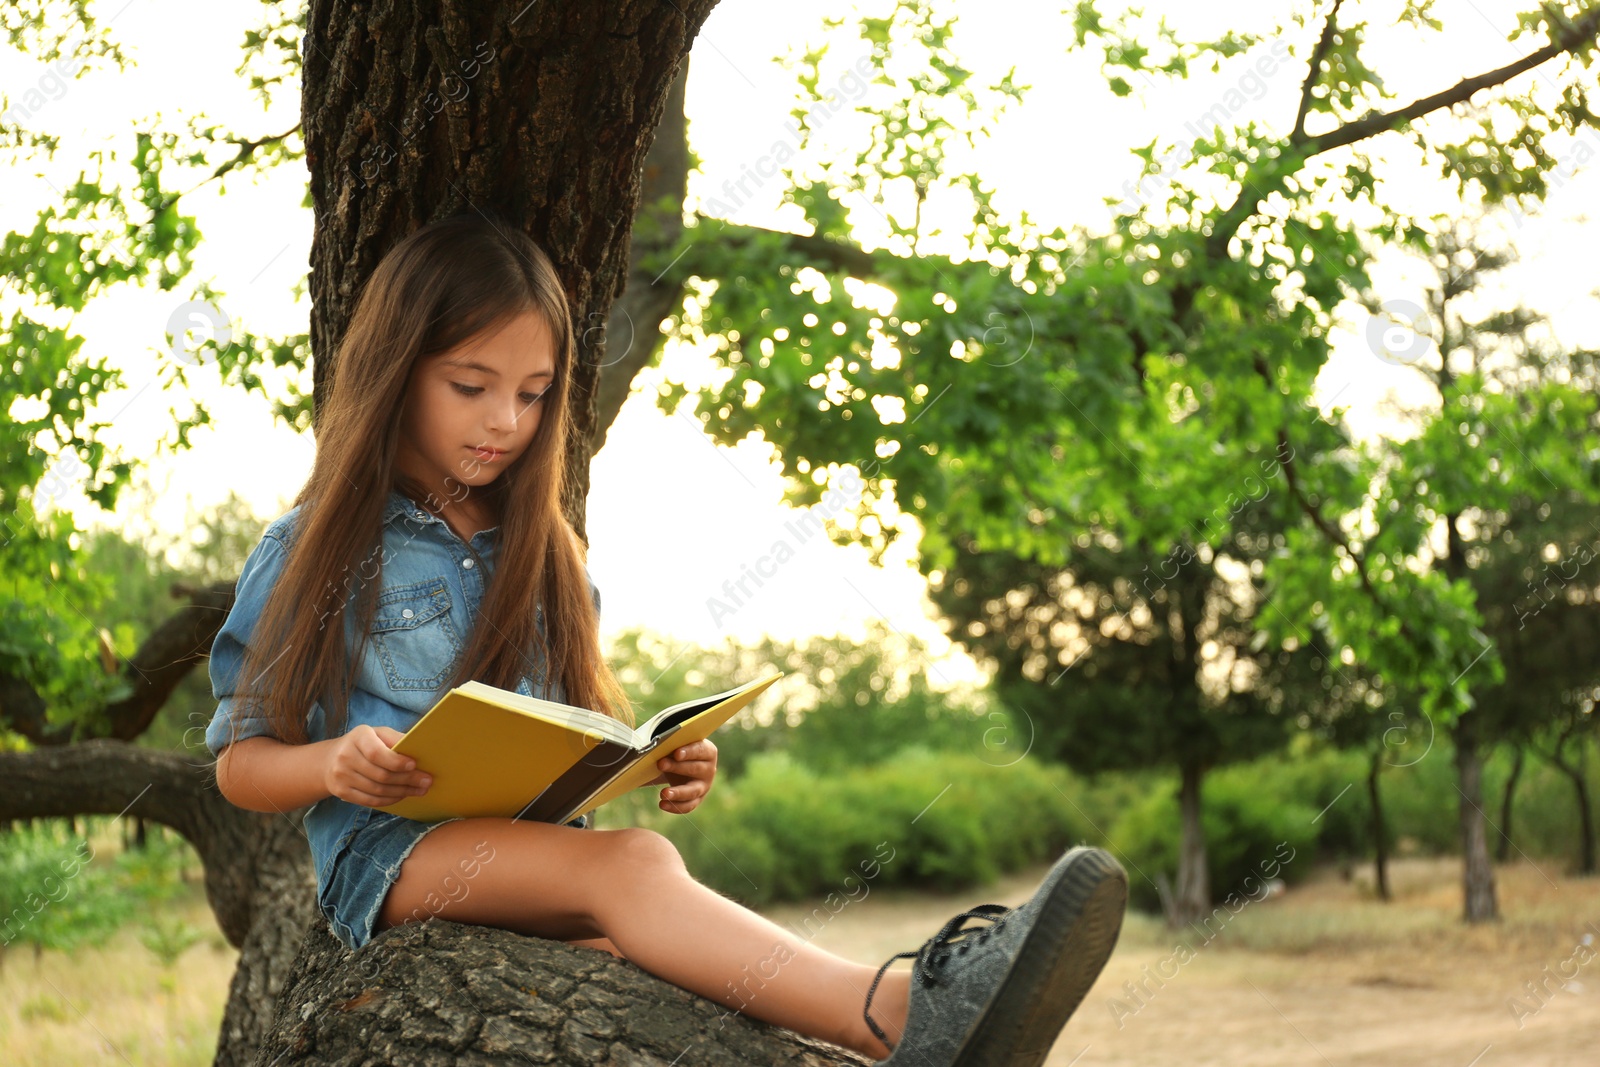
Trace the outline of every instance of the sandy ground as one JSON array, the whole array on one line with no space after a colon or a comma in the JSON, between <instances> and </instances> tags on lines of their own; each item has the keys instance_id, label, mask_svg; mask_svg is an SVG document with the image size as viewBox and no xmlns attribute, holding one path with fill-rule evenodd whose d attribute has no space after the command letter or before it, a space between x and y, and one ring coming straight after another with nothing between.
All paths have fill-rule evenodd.
<instances>
[{"instance_id":1,"label":"sandy ground","mask_svg":"<svg viewBox=\"0 0 1600 1067\"><path fill-rule=\"evenodd\" d=\"M1374 902L1359 877L1347 882L1332 871L1273 900L1247 905L1206 939L1203 933L1188 934L1192 958L1174 954L1178 935L1154 919L1132 913L1106 971L1063 1031L1047 1062L1050 1067L1119 1067L1178 1061L1189 1067L1208 1065L1471 1067L1595 1065L1600 1059L1600 881L1563 878L1556 870L1526 864L1499 869L1500 924L1468 929L1460 923L1456 865L1446 860L1401 863L1395 872L1396 901ZM872 890L832 912L791 905L763 909L769 917L810 934L815 944L876 968L893 953L915 948L953 914L976 903L1017 904L1028 898L1046 868L1040 867L964 896L938 897L887 889ZM1593 957L1577 947L1587 932L1593 939ZM1545 986L1537 1000L1524 987L1529 981ZM1522 1004L1521 1018L1510 1008L1514 997ZM1550 978L1559 970L1571 981Z\"/></svg>"}]
</instances>

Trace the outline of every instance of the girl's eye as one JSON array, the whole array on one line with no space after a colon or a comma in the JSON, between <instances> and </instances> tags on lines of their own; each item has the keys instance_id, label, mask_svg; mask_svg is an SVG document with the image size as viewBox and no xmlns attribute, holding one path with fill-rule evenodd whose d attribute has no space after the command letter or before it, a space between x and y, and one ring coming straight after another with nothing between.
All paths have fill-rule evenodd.
<instances>
[{"instance_id":1,"label":"girl's eye","mask_svg":"<svg viewBox=\"0 0 1600 1067\"><path fill-rule=\"evenodd\" d=\"M474 396L484 391L482 387L470 386L460 383L450 382L457 392L465 396ZM547 389L538 394L521 393L521 397L526 404L531 405L541 399L549 391Z\"/></svg>"}]
</instances>

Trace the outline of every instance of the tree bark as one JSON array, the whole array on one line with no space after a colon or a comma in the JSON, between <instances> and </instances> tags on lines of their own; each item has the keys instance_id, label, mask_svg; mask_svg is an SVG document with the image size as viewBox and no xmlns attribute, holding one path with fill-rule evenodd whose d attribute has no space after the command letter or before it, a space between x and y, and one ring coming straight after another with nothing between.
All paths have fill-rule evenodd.
<instances>
[{"instance_id":1,"label":"tree bark","mask_svg":"<svg viewBox=\"0 0 1600 1067\"><path fill-rule=\"evenodd\" d=\"M1469 711L1459 719L1454 729L1458 779L1460 829L1463 855L1464 920L1470 924L1498 920L1494 873L1489 854L1482 802L1481 776L1482 766L1475 719Z\"/></svg>"},{"instance_id":2,"label":"tree bark","mask_svg":"<svg viewBox=\"0 0 1600 1067\"><path fill-rule=\"evenodd\" d=\"M361 285L385 252L411 231L432 220L467 210L495 211L532 234L550 256L565 284L580 340L574 373L566 514L584 537L595 397L604 359L604 324L627 279L631 232L640 194L642 166L685 55L716 0L685 0L671 4L625 0L541 0L536 4L483 4L452 0L377 0L364 6L312 0L307 16L302 115L314 219L310 280L314 423L336 366L336 352Z\"/></svg>"},{"instance_id":3,"label":"tree bark","mask_svg":"<svg viewBox=\"0 0 1600 1067\"><path fill-rule=\"evenodd\" d=\"M1392 899L1387 872L1387 837L1386 822L1382 806L1379 778L1383 764L1384 749L1379 749L1371 754L1367 782L1369 798L1375 869L1375 885L1378 898L1386 902Z\"/></svg>"},{"instance_id":4,"label":"tree bark","mask_svg":"<svg viewBox=\"0 0 1600 1067\"><path fill-rule=\"evenodd\" d=\"M434 918L386 930L357 952L348 952L319 921L307 930L256 1063L266 1065L381 1063L398 1067L450 1064L668 1065L791 1065L801 1067L875 1062L849 1051L724 1009L605 951Z\"/></svg>"},{"instance_id":5,"label":"tree bark","mask_svg":"<svg viewBox=\"0 0 1600 1067\"><path fill-rule=\"evenodd\" d=\"M1181 831L1177 888L1174 903L1175 915L1171 917L1174 925L1182 925L1199 919L1211 911L1205 837L1202 821L1202 791L1203 769L1196 765L1186 764L1181 767L1179 798Z\"/></svg>"},{"instance_id":6,"label":"tree bark","mask_svg":"<svg viewBox=\"0 0 1600 1067\"><path fill-rule=\"evenodd\" d=\"M1521 745L1514 745L1513 750L1513 763L1503 791L1499 823L1499 836L1496 846L1495 861L1502 864L1508 861L1512 840L1513 811L1514 793L1524 767L1525 757L1525 748Z\"/></svg>"}]
</instances>

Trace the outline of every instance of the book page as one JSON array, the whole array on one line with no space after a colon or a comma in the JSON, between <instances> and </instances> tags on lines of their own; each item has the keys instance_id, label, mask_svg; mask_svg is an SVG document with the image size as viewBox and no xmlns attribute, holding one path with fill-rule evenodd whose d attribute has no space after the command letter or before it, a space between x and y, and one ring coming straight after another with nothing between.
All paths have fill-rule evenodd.
<instances>
[{"instance_id":1,"label":"book page","mask_svg":"<svg viewBox=\"0 0 1600 1067\"><path fill-rule=\"evenodd\" d=\"M762 683L763 679L734 687L724 692L710 696L694 698L672 706L659 712L635 729L635 748L648 749L667 730L671 729L732 697L738 696L746 690Z\"/></svg>"}]
</instances>

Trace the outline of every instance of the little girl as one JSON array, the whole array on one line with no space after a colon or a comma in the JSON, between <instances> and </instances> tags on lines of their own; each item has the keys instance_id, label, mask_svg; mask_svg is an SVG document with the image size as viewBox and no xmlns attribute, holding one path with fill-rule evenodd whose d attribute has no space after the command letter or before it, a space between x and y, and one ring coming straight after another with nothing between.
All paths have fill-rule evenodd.
<instances>
[{"instance_id":1,"label":"little girl","mask_svg":"<svg viewBox=\"0 0 1600 1067\"><path fill-rule=\"evenodd\" d=\"M448 689L469 679L598 710L633 724L632 706L599 650L599 594L586 567L586 550L562 512L577 490L566 478L575 344L567 297L547 255L514 225L473 213L419 228L384 256L360 294L334 364L330 394L318 420L315 465L293 508L270 524L243 566L233 606L212 647L210 670L218 706L206 736L222 794L246 810L285 814L301 808L317 876L318 906L335 936L354 951L385 929L434 916L602 949L721 1005L891 1063L1039 1064L1112 951L1127 895L1123 870L1102 850L1075 847L1060 858L1031 899L1015 909L986 903L955 916L921 946L873 968L830 954L693 879L667 837L645 828L592 829L588 814L561 825L492 817L420 822L374 810L430 788L428 772L390 747ZM713 784L718 750L707 740L687 744L659 762L662 811L692 812ZM909 971L887 971L901 957L916 957Z\"/></svg>"}]
</instances>

